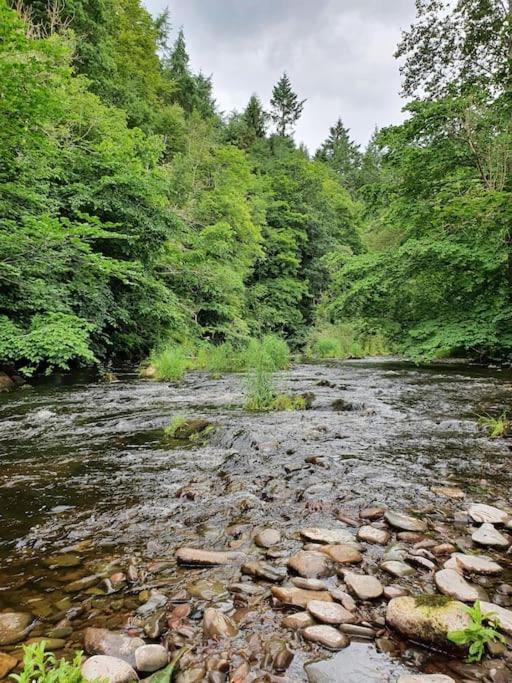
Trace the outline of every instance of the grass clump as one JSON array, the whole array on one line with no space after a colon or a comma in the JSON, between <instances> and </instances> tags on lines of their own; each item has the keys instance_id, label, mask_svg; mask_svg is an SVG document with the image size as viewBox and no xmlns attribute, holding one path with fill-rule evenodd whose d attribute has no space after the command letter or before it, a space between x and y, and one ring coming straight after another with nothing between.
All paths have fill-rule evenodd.
<instances>
[{"instance_id":1,"label":"grass clump","mask_svg":"<svg viewBox=\"0 0 512 683\"><path fill-rule=\"evenodd\" d=\"M469 646L467 661L471 663L479 662L483 658L487 644L495 642L506 644L505 637L496 630L501 625L494 612L482 613L480 601L476 601L472 607L465 607L465 611L470 615L471 622L465 629L448 632L447 636L449 641L462 646Z\"/></svg>"},{"instance_id":2,"label":"grass clump","mask_svg":"<svg viewBox=\"0 0 512 683\"><path fill-rule=\"evenodd\" d=\"M167 440L184 440L195 441L205 437L213 431L215 427L211 422L202 418L192 418L188 419L181 416L175 416L164 430L164 435Z\"/></svg>"},{"instance_id":3,"label":"grass clump","mask_svg":"<svg viewBox=\"0 0 512 683\"><path fill-rule=\"evenodd\" d=\"M508 436L512 430L512 421L508 418L505 412L498 417L484 416L479 417L478 421L479 425L486 428L491 439L492 438L502 438Z\"/></svg>"},{"instance_id":4,"label":"grass clump","mask_svg":"<svg viewBox=\"0 0 512 683\"><path fill-rule=\"evenodd\" d=\"M81 673L82 656L82 652L77 652L72 662L68 662L62 659L58 661L54 654L45 651L45 641L33 644L24 647L23 670L18 674L11 674L10 678L18 683L86 683Z\"/></svg>"},{"instance_id":5,"label":"grass clump","mask_svg":"<svg viewBox=\"0 0 512 683\"><path fill-rule=\"evenodd\" d=\"M154 378L161 381L178 381L182 379L190 365L190 361L185 352L185 348L174 343L165 346L159 351L153 354L150 360L151 367L154 368Z\"/></svg>"},{"instance_id":6,"label":"grass clump","mask_svg":"<svg viewBox=\"0 0 512 683\"><path fill-rule=\"evenodd\" d=\"M369 356L379 356L389 354L389 346L384 336L379 333L370 333L362 329L361 325L354 323L343 323L336 325L327 325L313 331L306 346L306 357L320 360L329 359L338 359L361 358Z\"/></svg>"}]
</instances>

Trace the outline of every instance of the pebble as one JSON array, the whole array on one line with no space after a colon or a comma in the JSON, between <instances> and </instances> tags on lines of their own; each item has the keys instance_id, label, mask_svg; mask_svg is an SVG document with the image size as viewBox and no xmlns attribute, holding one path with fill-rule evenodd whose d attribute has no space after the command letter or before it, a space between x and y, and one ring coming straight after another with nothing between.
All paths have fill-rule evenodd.
<instances>
[{"instance_id":1,"label":"pebble","mask_svg":"<svg viewBox=\"0 0 512 683\"><path fill-rule=\"evenodd\" d=\"M203 566L226 565L239 566L245 562L246 558L245 553L230 551L213 551L181 547L176 552L176 558L179 564L191 566Z\"/></svg>"},{"instance_id":2,"label":"pebble","mask_svg":"<svg viewBox=\"0 0 512 683\"><path fill-rule=\"evenodd\" d=\"M481 601L481 608L483 613L494 612L500 623L500 630L501 630L512 637L512 610L506 609L493 603Z\"/></svg>"},{"instance_id":3,"label":"pebble","mask_svg":"<svg viewBox=\"0 0 512 683\"><path fill-rule=\"evenodd\" d=\"M5 613L0 613L0 646L14 644L24 639L30 630L30 627L33 621L33 617L30 613L20 612L7 612Z\"/></svg>"},{"instance_id":4,"label":"pebble","mask_svg":"<svg viewBox=\"0 0 512 683\"><path fill-rule=\"evenodd\" d=\"M199 683L205 679L205 666L201 665L188 668L185 670L179 672L175 679L175 683Z\"/></svg>"},{"instance_id":5,"label":"pebble","mask_svg":"<svg viewBox=\"0 0 512 683\"><path fill-rule=\"evenodd\" d=\"M363 558L359 550L352 545L342 544L338 544L334 545L330 545L324 546L323 552L325 553L338 564L356 564L362 562Z\"/></svg>"},{"instance_id":6,"label":"pebble","mask_svg":"<svg viewBox=\"0 0 512 683\"><path fill-rule=\"evenodd\" d=\"M135 668L135 651L146 643L141 639L136 637L131 637L121 633L115 633L103 628L99 628L87 627L84 632L84 649L88 654L109 656L127 662L131 667Z\"/></svg>"},{"instance_id":7,"label":"pebble","mask_svg":"<svg viewBox=\"0 0 512 683\"><path fill-rule=\"evenodd\" d=\"M407 596L409 593L408 591L400 586L392 584L384 587L384 596L389 600L399 597Z\"/></svg>"},{"instance_id":8,"label":"pebble","mask_svg":"<svg viewBox=\"0 0 512 683\"><path fill-rule=\"evenodd\" d=\"M436 494L453 499L461 499L465 497L465 493L461 489L457 487L449 487L445 486L443 487L432 487L432 492Z\"/></svg>"},{"instance_id":9,"label":"pebble","mask_svg":"<svg viewBox=\"0 0 512 683\"><path fill-rule=\"evenodd\" d=\"M378 528L370 525L366 525L359 528L357 535L357 539L363 541L374 544L385 545L389 542L391 534L387 530Z\"/></svg>"},{"instance_id":10,"label":"pebble","mask_svg":"<svg viewBox=\"0 0 512 683\"><path fill-rule=\"evenodd\" d=\"M301 576L307 578L319 578L331 576L334 572L332 564L327 556L322 553L307 551L300 551L288 559L287 566L296 572Z\"/></svg>"},{"instance_id":11,"label":"pebble","mask_svg":"<svg viewBox=\"0 0 512 683\"><path fill-rule=\"evenodd\" d=\"M408 543L412 543L416 544L425 540L425 536L421 533L406 531L402 531L397 534L397 538L401 541Z\"/></svg>"},{"instance_id":12,"label":"pebble","mask_svg":"<svg viewBox=\"0 0 512 683\"><path fill-rule=\"evenodd\" d=\"M401 578L412 575L416 573L414 569L405 563L400 561L392 561L384 561L380 566L383 570L392 575L396 577Z\"/></svg>"},{"instance_id":13,"label":"pebble","mask_svg":"<svg viewBox=\"0 0 512 683\"><path fill-rule=\"evenodd\" d=\"M203 619L203 629L205 638L228 637L233 637L237 635L238 629L234 621L229 617L223 614L220 610L212 608L208 608L204 610Z\"/></svg>"},{"instance_id":14,"label":"pebble","mask_svg":"<svg viewBox=\"0 0 512 683\"><path fill-rule=\"evenodd\" d=\"M288 628L294 630L301 630L315 623L310 613L308 612L297 612L297 613L289 615L284 618L281 623L284 628Z\"/></svg>"},{"instance_id":15,"label":"pebble","mask_svg":"<svg viewBox=\"0 0 512 683\"><path fill-rule=\"evenodd\" d=\"M498 574L502 571L502 567L487 556L477 555L469 555L461 553L455 553L444 563L444 567L449 569L462 570L469 572L490 575Z\"/></svg>"},{"instance_id":16,"label":"pebble","mask_svg":"<svg viewBox=\"0 0 512 683\"><path fill-rule=\"evenodd\" d=\"M286 578L287 574L286 570L283 568L277 568L267 563L258 561L249 561L242 565L241 570L242 573L252 576L256 578L266 580L270 582L281 582Z\"/></svg>"},{"instance_id":17,"label":"pebble","mask_svg":"<svg viewBox=\"0 0 512 683\"><path fill-rule=\"evenodd\" d=\"M344 529L305 528L305 529L300 530L300 535L308 541L329 544L344 544L354 542L355 539L352 533Z\"/></svg>"},{"instance_id":18,"label":"pebble","mask_svg":"<svg viewBox=\"0 0 512 683\"><path fill-rule=\"evenodd\" d=\"M325 591L309 591L297 588L293 586L273 586L271 589L272 594L276 599L284 604L292 605L297 607L306 608L308 602L315 600L320 600L332 603L333 599L329 593Z\"/></svg>"},{"instance_id":19,"label":"pebble","mask_svg":"<svg viewBox=\"0 0 512 683\"><path fill-rule=\"evenodd\" d=\"M347 635L361 638L374 639L376 636L376 631L370 627L358 625L358 624L343 623L339 626L339 630Z\"/></svg>"},{"instance_id":20,"label":"pebble","mask_svg":"<svg viewBox=\"0 0 512 683\"><path fill-rule=\"evenodd\" d=\"M452 569L444 569L435 573L434 578L435 583L439 591L443 594L464 602L473 602L481 597L477 588L465 580L462 575Z\"/></svg>"},{"instance_id":21,"label":"pebble","mask_svg":"<svg viewBox=\"0 0 512 683\"><path fill-rule=\"evenodd\" d=\"M347 610L352 611L356 611L356 604L353 598L349 594L337 587L329 588L329 592L334 599L342 604Z\"/></svg>"},{"instance_id":22,"label":"pebble","mask_svg":"<svg viewBox=\"0 0 512 683\"><path fill-rule=\"evenodd\" d=\"M187 585L186 589L188 594L193 597L203 600L211 601L216 599L220 599L226 595L226 588L220 581L213 581L206 579L200 579Z\"/></svg>"},{"instance_id":23,"label":"pebble","mask_svg":"<svg viewBox=\"0 0 512 683\"><path fill-rule=\"evenodd\" d=\"M469 515L473 521L479 524L485 523L494 524L506 524L510 518L509 514L495 507L483 504L473 504L470 508L468 512Z\"/></svg>"},{"instance_id":24,"label":"pebble","mask_svg":"<svg viewBox=\"0 0 512 683\"><path fill-rule=\"evenodd\" d=\"M359 512L359 518L364 519L374 520L379 519L383 516L386 511L386 507L376 506L365 508Z\"/></svg>"},{"instance_id":25,"label":"pebble","mask_svg":"<svg viewBox=\"0 0 512 683\"><path fill-rule=\"evenodd\" d=\"M387 522L393 527L404 531L415 532L424 532L427 528L427 524L423 521L398 511L387 511L384 515Z\"/></svg>"},{"instance_id":26,"label":"pebble","mask_svg":"<svg viewBox=\"0 0 512 683\"><path fill-rule=\"evenodd\" d=\"M350 623L355 621L355 615L337 603L331 603L313 600L307 603L307 609L312 616L319 621L328 624L335 624Z\"/></svg>"},{"instance_id":27,"label":"pebble","mask_svg":"<svg viewBox=\"0 0 512 683\"><path fill-rule=\"evenodd\" d=\"M167 596L160 592L156 590L152 590L149 594L147 601L136 610L136 615L143 617L147 617L158 609L163 607L167 604L168 600Z\"/></svg>"},{"instance_id":28,"label":"pebble","mask_svg":"<svg viewBox=\"0 0 512 683\"><path fill-rule=\"evenodd\" d=\"M128 683L139 680L137 675L133 668L123 660L110 656L98 655L90 658L85 661L81 668L81 672L84 679L88 682L105 681L105 683Z\"/></svg>"},{"instance_id":29,"label":"pebble","mask_svg":"<svg viewBox=\"0 0 512 683\"><path fill-rule=\"evenodd\" d=\"M432 553L436 556L448 555L454 553L456 550L455 546L450 543L442 543L444 544L439 544L432 547Z\"/></svg>"},{"instance_id":30,"label":"pebble","mask_svg":"<svg viewBox=\"0 0 512 683\"><path fill-rule=\"evenodd\" d=\"M166 648L158 644L150 644L139 647L135 652L135 661L137 670L143 672L155 672L165 667L168 663L168 652Z\"/></svg>"},{"instance_id":31,"label":"pebble","mask_svg":"<svg viewBox=\"0 0 512 683\"><path fill-rule=\"evenodd\" d=\"M376 577L368 575L361 575L353 573L347 573L344 578L346 584L353 593L359 598L363 600L374 599L380 597L383 593L383 587L380 581Z\"/></svg>"},{"instance_id":32,"label":"pebble","mask_svg":"<svg viewBox=\"0 0 512 683\"><path fill-rule=\"evenodd\" d=\"M96 575L90 575L77 580L70 583L64 586L64 591L68 593L77 592L90 588L94 586L99 583L100 577Z\"/></svg>"},{"instance_id":33,"label":"pebble","mask_svg":"<svg viewBox=\"0 0 512 683\"><path fill-rule=\"evenodd\" d=\"M254 540L256 544L260 547L265 548L269 548L280 543L281 539L281 535L280 531L272 528L268 528L260 531L255 535Z\"/></svg>"},{"instance_id":34,"label":"pebble","mask_svg":"<svg viewBox=\"0 0 512 683\"><path fill-rule=\"evenodd\" d=\"M490 523L483 523L472 535L472 540L480 545L495 547L505 548L510 545L510 540L500 532Z\"/></svg>"},{"instance_id":35,"label":"pebble","mask_svg":"<svg viewBox=\"0 0 512 683\"><path fill-rule=\"evenodd\" d=\"M42 560L43 564L51 569L64 568L70 568L79 566L81 563L80 557L74 554L65 553L63 554L50 556Z\"/></svg>"},{"instance_id":36,"label":"pebble","mask_svg":"<svg viewBox=\"0 0 512 683\"><path fill-rule=\"evenodd\" d=\"M313 591L328 590L327 586L325 582L317 579L311 579L300 577L291 577L291 583L301 589Z\"/></svg>"},{"instance_id":37,"label":"pebble","mask_svg":"<svg viewBox=\"0 0 512 683\"><path fill-rule=\"evenodd\" d=\"M317 643L331 650L339 650L348 646L350 641L347 635L343 634L332 626L322 625L314 625L305 628L302 634L305 639L311 642Z\"/></svg>"}]
</instances>

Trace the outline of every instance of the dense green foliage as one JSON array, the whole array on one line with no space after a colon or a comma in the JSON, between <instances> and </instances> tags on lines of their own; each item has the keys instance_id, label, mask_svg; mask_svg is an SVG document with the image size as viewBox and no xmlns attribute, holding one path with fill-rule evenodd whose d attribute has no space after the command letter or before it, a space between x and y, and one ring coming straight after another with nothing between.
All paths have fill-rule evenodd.
<instances>
[{"instance_id":1,"label":"dense green foliage","mask_svg":"<svg viewBox=\"0 0 512 683\"><path fill-rule=\"evenodd\" d=\"M82 655L80 652L75 655L73 662L68 662L63 659L59 660L51 653L45 651L45 642L24 646L23 670L18 674L11 674L10 678L18 683L85 683L80 670L82 659Z\"/></svg>"}]
</instances>

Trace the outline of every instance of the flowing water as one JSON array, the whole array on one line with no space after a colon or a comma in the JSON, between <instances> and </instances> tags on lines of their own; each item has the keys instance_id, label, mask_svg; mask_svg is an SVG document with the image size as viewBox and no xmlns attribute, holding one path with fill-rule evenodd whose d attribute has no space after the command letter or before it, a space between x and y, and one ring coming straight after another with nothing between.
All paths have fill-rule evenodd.
<instances>
[{"instance_id":1,"label":"flowing water","mask_svg":"<svg viewBox=\"0 0 512 683\"><path fill-rule=\"evenodd\" d=\"M272 527L283 531L285 557L300 547L296 531L302 526L333 527L337 516L356 517L361 508L376 504L407 511L422 510L442 536L453 538L447 521L473 501L510 505L511 466L507 440L490 440L478 426L477 415L501 413L512 401L512 376L503 372L451 365L423 368L390 360L301 365L278 375L279 386L287 393L314 392L313 408L304 412L248 413L243 410L244 377L236 374L213 378L204 373L191 373L178 385L139 380L134 372L119 372L117 382L107 383L85 377L68 377L36 385L33 389L0 396L0 609L27 608L42 619L33 634L43 635L65 593L64 585L107 564L122 566L135 561L148 586L159 585L177 591L191 581L206 575L226 584L240 576L236 569L188 570L174 566L174 550L181 545L220 549L244 547L256 527ZM426 651L401 644L389 656L378 652L373 644L355 642L333 658L287 634L295 656L287 675L293 680L306 680L304 665L314 659L328 659L307 669L311 681L337 680L332 667L350 672L344 682L389 681L403 669L428 670L437 657ZM80 645L80 629L89 624L123 627L138 602L135 591L106 595L97 587L78 597L87 604L65 647L70 650ZM207 418L217 428L205 443L182 444L165 442L162 431L174 416ZM280 616L267 597L249 627L249 633L278 633ZM48 555L70 549L80 555L80 567L60 570L46 568ZM467 497L461 502L439 497L431 487L460 485ZM421 589L427 581L420 572L407 582L410 589ZM378 550L370 549L366 563L377 572ZM374 621L384 614L384 606L367 617Z\"/></svg>"}]
</instances>

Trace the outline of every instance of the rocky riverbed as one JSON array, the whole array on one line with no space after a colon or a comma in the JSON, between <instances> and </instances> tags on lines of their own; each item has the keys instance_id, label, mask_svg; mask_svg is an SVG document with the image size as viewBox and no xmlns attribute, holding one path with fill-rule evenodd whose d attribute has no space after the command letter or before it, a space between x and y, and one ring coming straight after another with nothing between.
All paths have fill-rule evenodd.
<instances>
[{"instance_id":1,"label":"rocky riverbed","mask_svg":"<svg viewBox=\"0 0 512 683\"><path fill-rule=\"evenodd\" d=\"M107 383L72 377L0 398L0 680L18 666L22 644L43 639L63 657L83 648L89 657L84 672L90 679L105 674L113 682L147 679L165 683L168 661L180 652L178 683L238 681L339 681L344 683L512 681L512 589L510 451L507 440L491 440L477 426L477 415L498 414L511 403L512 381L505 373L451 366L423 369L389 361L300 366L278 376L283 392L315 394L310 411L248 415L242 410L244 377L230 374L217 379L201 373L189 375L179 387L138 379L134 373L118 373L119 381ZM467 664L464 651L451 648L445 634L469 623L464 607L478 599L486 610L497 613L508 642L494 644L481 664ZM176 415L214 425L203 440L167 439L163 429Z\"/></svg>"}]
</instances>

